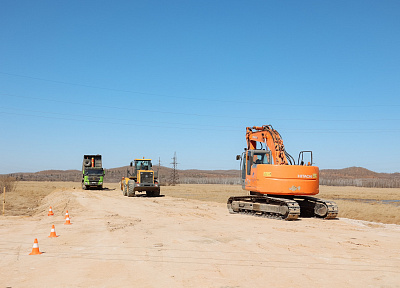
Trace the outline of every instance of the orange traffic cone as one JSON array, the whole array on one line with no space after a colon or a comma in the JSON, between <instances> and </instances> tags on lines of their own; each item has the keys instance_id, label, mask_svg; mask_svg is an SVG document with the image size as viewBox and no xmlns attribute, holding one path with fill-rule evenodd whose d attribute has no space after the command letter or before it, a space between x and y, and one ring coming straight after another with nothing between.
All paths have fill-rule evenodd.
<instances>
[{"instance_id":1,"label":"orange traffic cone","mask_svg":"<svg viewBox=\"0 0 400 288\"><path fill-rule=\"evenodd\" d=\"M64 219L65 217L65 219L69 218L69 214L67 209L66 212Z\"/></svg>"},{"instance_id":2,"label":"orange traffic cone","mask_svg":"<svg viewBox=\"0 0 400 288\"><path fill-rule=\"evenodd\" d=\"M69 217L67 217L66 220L67 221L63 224L66 225L71 225L71 223Z\"/></svg>"},{"instance_id":3,"label":"orange traffic cone","mask_svg":"<svg viewBox=\"0 0 400 288\"><path fill-rule=\"evenodd\" d=\"M33 246L32 251L29 255L38 255L43 253L39 251L38 241L37 238L35 238Z\"/></svg>"},{"instance_id":4,"label":"orange traffic cone","mask_svg":"<svg viewBox=\"0 0 400 288\"><path fill-rule=\"evenodd\" d=\"M52 210L52 207L50 206L48 214L48 216L53 216L54 214Z\"/></svg>"},{"instance_id":5,"label":"orange traffic cone","mask_svg":"<svg viewBox=\"0 0 400 288\"><path fill-rule=\"evenodd\" d=\"M49 236L48 235L49 238L58 237L56 234L55 230L55 226L53 225L52 224L51 232Z\"/></svg>"}]
</instances>

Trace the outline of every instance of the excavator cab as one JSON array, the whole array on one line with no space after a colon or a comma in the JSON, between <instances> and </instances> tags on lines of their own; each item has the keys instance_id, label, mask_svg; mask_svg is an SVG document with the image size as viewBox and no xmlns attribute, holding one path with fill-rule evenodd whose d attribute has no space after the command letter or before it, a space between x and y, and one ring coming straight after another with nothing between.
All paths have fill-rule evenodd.
<instances>
[{"instance_id":1,"label":"excavator cab","mask_svg":"<svg viewBox=\"0 0 400 288\"><path fill-rule=\"evenodd\" d=\"M246 150L246 151L241 154L243 155L237 155L236 159L241 161L241 183L244 190L245 188L245 184L247 175L251 175L252 168L256 168L259 164L272 164L272 160L271 151L263 150Z\"/></svg>"}]
</instances>

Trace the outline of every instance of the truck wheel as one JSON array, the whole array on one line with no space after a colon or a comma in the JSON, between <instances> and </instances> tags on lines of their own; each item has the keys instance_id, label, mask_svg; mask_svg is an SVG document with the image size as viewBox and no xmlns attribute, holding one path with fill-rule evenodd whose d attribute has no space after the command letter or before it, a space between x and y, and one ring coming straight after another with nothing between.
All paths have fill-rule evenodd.
<instances>
[{"instance_id":1,"label":"truck wheel","mask_svg":"<svg viewBox=\"0 0 400 288\"><path fill-rule=\"evenodd\" d=\"M133 197L135 196L134 185L134 181L128 181L128 187L127 196L129 197Z\"/></svg>"},{"instance_id":2,"label":"truck wheel","mask_svg":"<svg viewBox=\"0 0 400 288\"><path fill-rule=\"evenodd\" d=\"M127 186L124 182L123 187L123 196L127 196Z\"/></svg>"},{"instance_id":3,"label":"truck wheel","mask_svg":"<svg viewBox=\"0 0 400 288\"><path fill-rule=\"evenodd\" d=\"M153 197L159 197L160 195L160 190L155 191L153 193Z\"/></svg>"},{"instance_id":4,"label":"truck wheel","mask_svg":"<svg viewBox=\"0 0 400 288\"><path fill-rule=\"evenodd\" d=\"M84 159L84 161L83 162L85 167L90 167L91 166L91 162L90 159Z\"/></svg>"},{"instance_id":5,"label":"truck wheel","mask_svg":"<svg viewBox=\"0 0 400 288\"><path fill-rule=\"evenodd\" d=\"M85 190L86 190L86 185L82 183L82 189Z\"/></svg>"}]
</instances>

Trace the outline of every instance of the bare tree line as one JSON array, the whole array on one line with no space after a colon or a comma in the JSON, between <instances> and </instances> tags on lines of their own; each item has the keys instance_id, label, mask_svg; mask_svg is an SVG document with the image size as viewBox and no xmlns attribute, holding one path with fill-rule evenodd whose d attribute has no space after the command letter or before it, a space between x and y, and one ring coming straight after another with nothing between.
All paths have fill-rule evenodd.
<instances>
[{"instance_id":1,"label":"bare tree line","mask_svg":"<svg viewBox=\"0 0 400 288\"><path fill-rule=\"evenodd\" d=\"M179 183L184 184L217 184L232 185L236 185L240 184L240 179L238 178L227 178L223 177L219 178L212 177L200 177L202 178L194 177L184 177L180 179Z\"/></svg>"},{"instance_id":2,"label":"bare tree line","mask_svg":"<svg viewBox=\"0 0 400 288\"><path fill-rule=\"evenodd\" d=\"M17 173L9 174L11 178L12 177L13 177L18 181L66 181L77 182L81 180L81 174L78 170L77 172L72 172L48 173L44 174L38 173Z\"/></svg>"},{"instance_id":3,"label":"bare tree line","mask_svg":"<svg viewBox=\"0 0 400 288\"><path fill-rule=\"evenodd\" d=\"M400 188L400 179L393 179L371 178L328 178L320 177L320 185L335 186L353 186L358 187L379 188Z\"/></svg>"},{"instance_id":4,"label":"bare tree line","mask_svg":"<svg viewBox=\"0 0 400 288\"><path fill-rule=\"evenodd\" d=\"M351 186L362 187L385 188L400 188L400 178L397 173L380 175L382 177L363 177L363 175L352 176L338 174L337 171L332 171L336 173L320 173L320 185L335 186ZM4 186L3 182L10 186L13 181L1 180L2 179L14 179L18 181L66 181L77 182L81 181L82 175L79 170L56 171L49 171L33 173L14 173L6 175L0 175L0 183L0 188ZM193 171L179 170L180 176L179 183L184 184L215 184L236 185L240 184L240 179L239 175L235 178L232 172L223 174L220 170L214 173L211 171ZM126 171L127 167L123 167L106 170L105 181L111 183L120 181L122 176L126 176ZM170 173L171 169L162 168L159 172L160 185L171 185L170 180Z\"/></svg>"}]
</instances>

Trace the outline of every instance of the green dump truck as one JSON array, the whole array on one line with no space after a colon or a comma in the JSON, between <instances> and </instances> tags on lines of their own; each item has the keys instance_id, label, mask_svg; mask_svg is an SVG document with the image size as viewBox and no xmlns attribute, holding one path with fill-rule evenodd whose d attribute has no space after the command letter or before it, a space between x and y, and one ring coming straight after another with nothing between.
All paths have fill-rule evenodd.
<instances>
[{"instance_id":1,"label":"green dump truck","mask_svg":"<svg viewBox=\"0 0 400 288\"><path fill-rule=\"evenodd\" d=\"M101 189L103 188L103 180L105 173L102 167L102 156L98 154L96 155L84 155L83 159L82 170L82 189L88 189L92 188Z\"/></svg>"}]
</instances>

